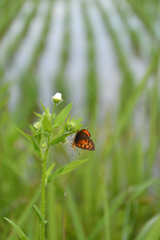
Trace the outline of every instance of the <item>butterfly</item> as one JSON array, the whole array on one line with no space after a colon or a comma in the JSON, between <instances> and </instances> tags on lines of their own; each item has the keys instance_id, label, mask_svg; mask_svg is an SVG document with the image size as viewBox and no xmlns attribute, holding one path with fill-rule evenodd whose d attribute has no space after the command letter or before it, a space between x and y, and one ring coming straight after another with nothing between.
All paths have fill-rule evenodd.
<instances>
[{"instance_id":1,"label":"butterfly","mask_svg":"<svg viewBox=\"0 0 160 240\"><path fill-rule=\"evenodd\" d=\"M84 129L83 129L79 131L78 130L74 138L72 145L72 146L75 151L75 146L79 148L83 148L82 149L91 151L95 150L95 146L94 143L90 137L91 137L91 135L88 130Z\"/></svg>"}]
</instances>

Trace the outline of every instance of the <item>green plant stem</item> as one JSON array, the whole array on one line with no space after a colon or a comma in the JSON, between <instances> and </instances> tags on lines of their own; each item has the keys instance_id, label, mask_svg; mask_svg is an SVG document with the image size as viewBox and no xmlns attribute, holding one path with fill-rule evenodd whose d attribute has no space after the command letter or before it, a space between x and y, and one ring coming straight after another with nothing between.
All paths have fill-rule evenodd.
<instances>
[{"instance_id":1,"label":"green plant stem","mask_svg":"<svg viewBox=\"0 0 160 240\"><path fill-rule=\"evenodd\" d=\"M45 156L43 160L42 174L42 178L41 193L41 213L43 216L44 221L45 219L45 179L47 166L47 162L49 147L50 138L50 134L49 133L48 140L48 144L47 148L45 152ZM40 240L45 240L45 223L41 223L40 228Z\"/></svg>"}]
</instances>

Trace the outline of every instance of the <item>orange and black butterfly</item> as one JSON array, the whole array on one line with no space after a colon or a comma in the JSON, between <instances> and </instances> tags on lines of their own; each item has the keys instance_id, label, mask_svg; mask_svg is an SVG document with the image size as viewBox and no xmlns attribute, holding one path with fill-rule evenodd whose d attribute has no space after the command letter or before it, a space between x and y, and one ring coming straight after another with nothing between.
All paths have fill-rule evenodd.
<instances>
[{"instance_id":1,"label":"orange and black butterfly","mask_svg":"<svg viewBox=\"0 0 160 240\"><path fill-rule=\"evenodd\" d=\"M79 131L78 130L75 136L73 141L72 146L74 149L75 151L75 146L79 148L83 148L82 149L91 151L95 150L95 146L94 143L90 137L91 137L91 135L88 130L84 129L83 129Z\"/></svg>"}]
</instances>

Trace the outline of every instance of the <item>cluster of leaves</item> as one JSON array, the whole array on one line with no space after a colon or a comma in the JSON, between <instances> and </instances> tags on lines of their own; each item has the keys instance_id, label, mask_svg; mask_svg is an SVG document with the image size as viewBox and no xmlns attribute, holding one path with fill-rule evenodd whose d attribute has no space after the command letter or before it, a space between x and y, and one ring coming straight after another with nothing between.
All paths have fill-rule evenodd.
<instances>
[{"instance_id":1,"label":"cluster of leaves","mask_svg":"<svg viewBox=\"0 0 160 240\"><path fill-rule=\"evenodd\" d=\"M31 142L38 157L43 160L44 156L43 155L43 150L44 150L49 146L55 145L56 144L60 142L66 142L66 137L74 133L80 128L84 125L79 123L82 121L82 118L75 120L74 121L74 117L71 121L70 118L69 111L70 112L72 107L72 103L68 105L56 116L56 114L54 113L50 114L48 106L46 109L41 101L41 105L44 111L42 115L37 113L33 113L39 118L37 122L30 126L31 132L32 130L33 135L29 135L25 133L18 129L17 130L23 135ZM57 136L53 136L53 137L48 143L47 140L49 135L53 133L53 131L58 128L61 128L59 133ZM66 122L65 121L68 115L69 115L69 116Z\"/></svg>"}]
</instances>

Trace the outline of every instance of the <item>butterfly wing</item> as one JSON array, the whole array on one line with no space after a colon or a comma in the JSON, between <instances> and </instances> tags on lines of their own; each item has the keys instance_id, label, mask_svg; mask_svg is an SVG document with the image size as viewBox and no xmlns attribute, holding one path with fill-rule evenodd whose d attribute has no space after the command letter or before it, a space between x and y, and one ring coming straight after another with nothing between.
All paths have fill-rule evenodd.
<instances>
[{"instance_id":1,"label":"butterfly wing","mask_svg":"<svg viewBox=\"0 0 160 240\"><path fill-rule=\"evenodd\" d=\"M80 133L83 134L84 137L84 134L88 137L92 136L91 135L89 131L85 129L81 129L83 130L79 131L79 135Z\"/></svg>"},{"instance_id":2,"label":"butterfly wing","mask_svg":"<svg viewBox=\"0 0 160 240\"><path fill-rule=\"evenodd\" d=\"M94 143L90 137L91 136L88 130L83 129L80 131L78 131L75 137L74 141L74 145L79 148L81 148L85 150L89 150L91 151L95 150L95 146Z\"/></svg>"},{"instance_id":3,"label":"butterfly wing","mask_svg":"<svg viewBox=\"0 0 160 240\"><path fill-rule=\"evenodd\" d=\"M75 146L79 148L81 148L85 150L90 150L91 151L95 150L95 146L93 141L91 140L93 139L87 138L83 139L79 139L75 142Z\"/></svg>"}]
</instances>

